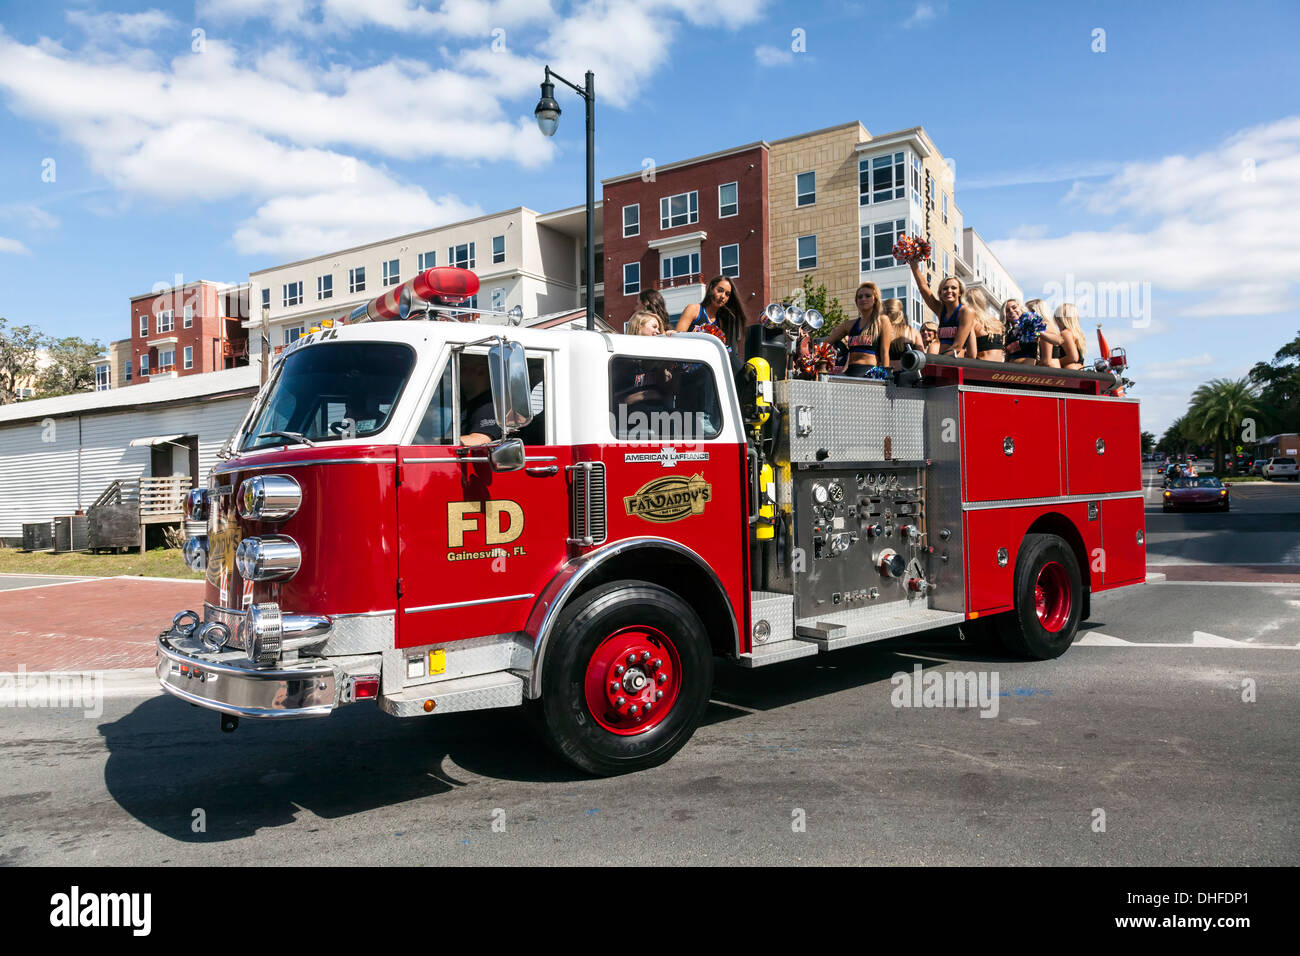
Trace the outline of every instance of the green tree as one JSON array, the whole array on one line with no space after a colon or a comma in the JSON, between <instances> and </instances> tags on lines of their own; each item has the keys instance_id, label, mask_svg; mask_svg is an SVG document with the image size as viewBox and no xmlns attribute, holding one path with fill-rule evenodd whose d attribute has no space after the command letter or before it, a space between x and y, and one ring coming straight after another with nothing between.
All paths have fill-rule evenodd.
<instances>
[{"instance_id":1,"label":"green tree","mask_svg":"<svg viewBox=\"0 0 1300 956\"><path fill-rule=\"evenodd\" d=\"M38 379L37 387L38 397L44 398L70 394L93 389L95 382L94 362L103 351L103 346L97 341L87 341L77 337L66 337L48 341L48 350L51 364L43 370Z\"/></svg>"},{"instance_id":2,"label":"green tree","mask_svg":"<svg viewBox=\"0 0 1300 956\"><path fill-rule=\"evenodd\" d=\"M37 369L38 353L45 344L45 337L30 325L7 327L7 320L0 316L0 405L14 403L17 399L18 382L33 376Z\"/></svg>"},{"instance_id":3,"label":"green tree","mask_svg":"<svg viewBox=\"0 0 1300 956\"><path fill-rule=\"evenodd\" d=\"M1223 456L1225 441L1230 448L1241 438L1247 419L1257 419L1260 413L1258 391L1248 377L1236 380L1216 379L1198 387L1193 394L1187 417L1193 428L1206 440L1214 443L1214 469L1217 474L1224 466Z\"/></svg>"},{"instance_id":4,"label":"green tree","mask_svg":"<svg viewBox=\"0 0 1300 956\"><path fill-rule=\"evenodd\" d=\"M1300 422L1300 332L1295 338L1280 348L1270 362L1258 362L1248 373L1249 380L1259 388L1259 403L1262 421L1258 430L1264 434L1295 429Z\"/></svg>"},{"instance_id":5,"label":"green tree","mask_svg":"<svg viewBox=\"0 0 1300 956\"><path fill-rule=\"evenodd\" d=\"M1146 455L1151 454L1154 449L1156 442L1156 438L1154 434L1146 431L1142 431L1140 436L1141 444L1141 454Z\"/></svg>"}]
</instances>

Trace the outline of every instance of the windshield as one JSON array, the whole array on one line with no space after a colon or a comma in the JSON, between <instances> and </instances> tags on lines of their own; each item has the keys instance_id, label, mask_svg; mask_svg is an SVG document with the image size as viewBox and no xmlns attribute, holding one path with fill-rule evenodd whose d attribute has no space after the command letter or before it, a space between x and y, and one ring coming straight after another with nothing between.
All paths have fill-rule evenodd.
<instances>
[{"instance_id":1,"label":"windshield","mask_svg":"<svg viewBox=\"0 0 1300 956\"><path fill-rule=\"evenodd\" d=\"M1177 479L1170 485L1174 488L1219 488L1223 486L1218 478L1191 478L1189 479Z\"/></svg>"},{"instance_id":2,"label":"windshield","mask_svg":"<svg viewBox=\"0 0 1300 956\"><path fill-rule=\"evenodd\" d=\"M385 427L414 365L414 353L409 346L400 343L348 342L319 345L296 350L285 357L277 380L265 404L258 411L239 448L244 451L300 442L302 438L315 443L372 435Z\"/></svg>"}]
</instances>

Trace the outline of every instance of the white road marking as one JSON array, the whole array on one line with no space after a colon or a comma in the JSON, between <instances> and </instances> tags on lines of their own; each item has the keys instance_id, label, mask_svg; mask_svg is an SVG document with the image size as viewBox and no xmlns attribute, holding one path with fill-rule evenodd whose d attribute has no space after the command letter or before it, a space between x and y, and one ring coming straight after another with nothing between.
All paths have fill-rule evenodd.
<instances>
[{"instance_id":1,"label":"white road marking","mask_svg":"<svg viewBox=\"0 0 1300 956\"><path fill-rule=\"evenodd\" d=\"M1097 631L1089 631L1076 641L1074 646L1136 647L1187 648L1223 648L1228 647L1238 649L1277 649L1300 650L1300 645L1252 643L1223 638L1201 632L1194 632L1193 641L1189 643L1159 642L1144 642L1130 641Z\"/></svg>"}]
</instances>

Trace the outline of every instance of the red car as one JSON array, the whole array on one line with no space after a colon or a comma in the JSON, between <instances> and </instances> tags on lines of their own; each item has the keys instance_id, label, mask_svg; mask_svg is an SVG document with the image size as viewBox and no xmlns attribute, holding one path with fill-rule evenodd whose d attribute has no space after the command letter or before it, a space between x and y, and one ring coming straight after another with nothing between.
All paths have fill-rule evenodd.
<instances>
[{"instance_id":1,"label":"red car","mask_svg":"<svg viewBox=\"0 0 1300 956\"><path fill-rule=\"evenodd\" d=\"M1230 510L1230 498L1229 491L1217 477L1182 477L1171 479L1163 493L1163 511L1168 512L1184 508L1195 509L1214 509L1226 512Z\"/></svg>"}]
</instances>

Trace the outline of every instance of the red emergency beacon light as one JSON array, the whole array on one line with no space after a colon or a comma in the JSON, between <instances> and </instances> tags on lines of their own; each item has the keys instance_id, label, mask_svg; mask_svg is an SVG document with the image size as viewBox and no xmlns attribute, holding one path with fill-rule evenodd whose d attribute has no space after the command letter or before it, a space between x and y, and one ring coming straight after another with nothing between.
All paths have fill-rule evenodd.
<instances>
[{"instance_id":1,"label":"red emergency beacon light","mask_svg":"<svg viewBox=\"0 0 1300 956\"><path fill-rule=\"evenodd\" d=\"M368 321L405 320L422 304L455 305L476 294L480 286L478 276L470 270L451 267L439 267L426 270L408 282L392 288L383 295L353 310L350 315L339 320L353 323Z\"/></svg>"}]
</instances>

